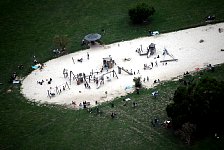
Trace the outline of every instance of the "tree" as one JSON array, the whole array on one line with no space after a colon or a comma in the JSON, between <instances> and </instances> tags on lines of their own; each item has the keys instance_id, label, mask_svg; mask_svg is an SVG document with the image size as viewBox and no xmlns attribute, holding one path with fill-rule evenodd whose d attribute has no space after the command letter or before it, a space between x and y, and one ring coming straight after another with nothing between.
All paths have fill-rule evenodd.
<instances>
[{"instance_id":1,"label":"tree","mask_svg":"<svg viewBox=\"0 0 224 150\"><path fill-rule=\"evenodd\" d=\"M190 127L193 125L197 127L195 130L191 130L191 135L193 131L193 133L199 136L204 136L207 134L214 134L214 132L224 133L223 124L220 120L220 116L224 115L224 100L223 102L224 96L224 81L218 82L217 80L209 78L204 78L202 79L196 80L190 84L185 86L180 86L175 92L173 100L174 102L170 104L166 107L167 115L172 118L172 123L175 130L180 130L182 135L184 135L183 132L185 129L183 131L184 124L188 123L188 125L191 124Z\"/></svg>"},{"instance_id":2,"label":"tree","mask_svg":"<svg viewBox=\"0 0 224 150\"><path fill-rule=\"evenodd\" d=\"M128 13L132 22L135 24L139 24L145 22L143 21L147 21L148 18L155 13L155 11L154 7L150 7L145 3L140 3L142 4L138 4L136 7L129 9L129 12Z\"/></svg>"},{"instance_id":3,"label":"tree","mask_svg":"<svg viewBox=\"0 0 224 150\"><path fill-rule=\"evenodd\" d=\"M66 49L67 44L68 46L69 41L68 37L66 36L68 35L56 35L53 40L55 47L61 50L61 51L65 51Z\"/></svg>"},{"instance_id":4,"label":"tree","mask_svg":"<svg viewBox=\"0 0 224 150\"><path fill-rule=\"evenodd\" d=\"M142 87L141 78L139 77L134 77L133 82L134 80L135 86L135 88L141 88Z\"/></svg>"},{"instance_id":5,"label":"tree","mask_svg":"<svg viewBox=\"0 0 224 150\"><path fill-rule=\"evenodd\" d=\"M185 143L189 144L187 145L191 144L193 136L194 131L195 133L196 127L195 125L188 122L186 124L185 122L182 126L180 130L179 128L176 132L176 135L180 136L181 140L185 141Z\"/></svg>"}]
</instances>

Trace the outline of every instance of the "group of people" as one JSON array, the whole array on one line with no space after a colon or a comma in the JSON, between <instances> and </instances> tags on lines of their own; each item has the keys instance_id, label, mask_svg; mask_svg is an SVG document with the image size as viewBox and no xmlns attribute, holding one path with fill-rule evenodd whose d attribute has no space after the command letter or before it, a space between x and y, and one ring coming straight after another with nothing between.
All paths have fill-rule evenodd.
<instances>
[{"instance_id":1,"label":"group of people","mask_svg":"<svg viewBox=\"0 0 224 150\"><path fill-rule=\"evenodd\" d=\"M50 80L46 79L46 80L48 84L51 84L52 80L52 78L48 79ZM38 84L42 85L44 82L43 78L41 81L37 81Z\"/></svg>"},{"instance_id":2,"label":"group of people","mask_svg":"<svg viewBox=\"0 0 224 150\"><path fill-rule=\"evenodd\" d=\"M86 82L84 82L84 85L86 89L91 89L90 85Z\"/></svg>"},{"instance_id":3,"label":"group of people","mask_svg":"<svg viewBox=\"0 0 224 150\"><path fill-rule=\"evenodd\" d=\"M88 105L90 105L90 102L83 101L83 102L79 104L79 108L85 108L83 109L87 108Z\"/></svg>"},{"instance_id":4,"label":"group of people","mask_svg":"<svg viewBox=\"0 0 224 150\"><path fill-rule=\"evenodd\" d=\"M143 78L143 82L147 82L145 81L149 82L149 76L145 77L147 78Z\"/></svg>"},{"instance_id":5,"label":"group of people","mask_svg":"<svg viewBox=\"0 0 224 150\"><path fill-rule=\"evenodd\" d=\"M64 78L67 78L68 76L68 70L64 68L63 71Z\"/></svg>"}]
</instances>

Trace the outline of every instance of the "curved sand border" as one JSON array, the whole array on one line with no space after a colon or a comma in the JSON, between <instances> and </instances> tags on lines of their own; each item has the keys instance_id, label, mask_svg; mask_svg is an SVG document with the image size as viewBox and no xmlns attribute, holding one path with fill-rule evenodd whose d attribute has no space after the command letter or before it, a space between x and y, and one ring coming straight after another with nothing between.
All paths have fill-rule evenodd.
<instances>
[{"instance_id":1,"label":"curved sand border","mask_svg":"<svg viewBox=\"0 0 224 150\"><path fill-rule=\"evenodd\" d=\"M151 87L155 79L167 80L182 74L187 71L193 71L197 68L202 68L207 64L219 64L224 62L224 52L219 50L224 49L224 32L219 33L219 28L224 29L224 23L220 23L218 24L205 26L163 34L151 37L143 37L129 41L125 41L103 46L94 46L89 49L63 56L46 62L44 68L41 70L38 69L33 71L23 80L21 90L24 96L31 100L39 101L42 103L50 103L71 105L71 101L75 101L77 105L85 101L90 102L91 106L95 106L95 101L102 102L111 100L118 96L125 95L129 92L132 92L132 89L126 90L124 89L133 85L133 78L139 76L143 79L149 77L149 81L143 82L143 85L147 87ZM64 68L68 70L68 72L73 71L74 74L83 73L89 75L91 71L99 71L103 63L103 58L107 57L110 55L117 65L136 72L136 75L129 75L123 71L119 75L117 66L113 68L118 76L118 79L112 77L112 73L105 76L111 77L111 81L104 80L105 82L98 90L96 85L93 81L90 83L91 89L86 89L83 84L78 85L73 80L70 86L69 78L64 78L63 73ZM140 48L141 44L144 52L150 43L156 43L156 54L148 58L145 56L139 56L135 49ZM159 62L165 59L172 59L171 57L162 55L164 48L168 49L168 52L178 59L178 61L168 62L166 66ZM47 90L53 91L56 86L63 91L60 94L56 94L53 98L49 98ZM150 65L152 61L155 65L156 60L158 64L158 68L154 66L151 70L143 70L144 64ZM64 91L63 86L66 82L69 84L70 90L66 87ZM41 85L36 82L42 80L46 81ZM52 79L51 84L46 83L51 77ZM83 58L83 62L81 63L76 60L82 58ZM130 61L124 61L124 58L130 58ZM87 58L87 53L89 53L89 61ZM154 58L159 55L161 58ZM75 65L73 62L72 57L75 61ZM204 40L204 42L199 42L200 40ZM102 73L106 73L105 69ZM106 90L108 94L104 94ZM140 74L137 74L139 69Z\"/></svg>"}]
</instances>

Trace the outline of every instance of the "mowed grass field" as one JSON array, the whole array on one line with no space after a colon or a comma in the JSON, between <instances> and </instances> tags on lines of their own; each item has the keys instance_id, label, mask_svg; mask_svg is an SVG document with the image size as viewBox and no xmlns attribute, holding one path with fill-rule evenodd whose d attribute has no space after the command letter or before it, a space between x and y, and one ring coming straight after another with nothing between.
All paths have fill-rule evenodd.
<instances>
[{"instance_id":1,"label":"mowed grass field","mask_svg":"<svg viewBox=\"0 0 224 150\"><path fill-rule=\"evenodd\" d=\"M115 107L112 109L110 103L106 103L100 106L100 110L104 113L98 115L95 113L90 114L83 110L77 111L69 110L59 106L47 106L30 103L19 93L19 86L12 85L8 83L11 74L15 71L22 76L26 76L30 71L34 54L40 62L44 62L53 58L52 51L54 47L53 38L56 35L67 35L70 41L67 48L69 52L74 52L82 49L80 43L84 36L89 33L99 33L103 35L102 39L105 44L113 43L117 41L126 40L148 35L148 30L157 30L162 33L196 26L205 25L205 17L209 15L216 15L216 22L222 22L224 19L224 1L214 0L189 0L183 1L173 0L169 1L165 0L155 1L141 0L156 8L156 13L150 18L150 22L140 25L132 25L129 19L128 13L128 9L136 5L136 0L121 0L117 1L111 0L88 0L77 1L71 0L64 1L62 0L23 0L19 1L11 0L0 1L0 83L4 83L0 87L0 149L192 149L218 149L222 147L222 143L213 139L205 139L191 147L185 145L175 138L171 132L161 128L156 128L152 127L150 122L155 116L162 120L166 118L165 108L179 83L173 82L172 81L155 88L160 91L159 99L154 99L149 95L154 89L141 91L140 97L134 94L128 95L132 100L125 107L121 97L114 100ZM209 75L216 77L221 81L223 74L223 66L217 72ZM112 120L109 114L113 111L117 112L117 117ZM137 101L139 106L135 109L132 108L132 101ZM17 68L18 64L23 64L25 69L21 70ZM10 94L6 92L9 88L13 90ZM102 33L103 28L106 32Z\"/></svg>"}]
</instances>

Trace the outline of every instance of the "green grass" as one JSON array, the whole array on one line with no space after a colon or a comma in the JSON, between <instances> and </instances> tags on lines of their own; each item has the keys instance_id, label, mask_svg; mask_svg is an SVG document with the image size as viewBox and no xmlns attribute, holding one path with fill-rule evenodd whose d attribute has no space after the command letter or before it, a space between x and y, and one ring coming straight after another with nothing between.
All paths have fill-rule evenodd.
<instances>
[{"instance_id":1,"label":"green grass","mask_svg":"<svg viewBox=\"0 0 224 150\"><path fill-rule=\"evenodd\" d=\"M117 1L111 0L80 1L70 0L65 1L61 0L50 0L46 1L42 0L23 0L19 1L11 0L0 1L0 73L0 82L4 83L0 87L0 149L186 149L190 148L199 149L219 149L223 148L223 144L211 139L206 139L197 143L192 147L188 147L173 137L172 132L168 132L162 128L152 128L150 122L152 118L157 117L164 119L166 118L165 106L171 101L169 99L178 85L176 82L169 82L155 88L160 91L160 98L154 99L149 95L153 89L141 91L141 96L139 97L135 94L127 95L132 99L137 101L139 106L134 110L131 106L131 102L124 108L122 98L115 99L115 108L111 108L108 102L99 107L104 113L100 115L90 114L83 110L78 111L68 110L58 106L46 106L27 103L27 101L19 92L19 87L7 83L12 72L16 71L20 75L25 76L31 71L30 67L32 63L32 56L36 55L38 59L43 62L53 58L51 51L54 46L52 40L55 35L68 35L70 42L68 46L69 52L74 52L82 49L80 42L85 35L93 32L97 32L103 35L102 40L107 44L123 40L127 40L147 35L147 30L158 30L162 33L206 24L204 23L204 17L212 14L216 14L216 22L220 22L224 20L224 11L223 9L224 1L214 0L215 1L207 0L202 1L198 0L190 0L182 1L174 0L170 1L164 0L157 1L141 0L155 7L156 13L150 19L149 23L142 25L131 25L128 15L128 9L136 4L136 0L121 0ZM222 81L224 67L223 66L214 73L208 73L209 76L213 76ZM117 111L117 119L111 120L110 115L111 111ZM25 65L23 70L18 70L17 66L21 63ZM10 87L14 91L11 93L5 93ZM101 33L101 29L105 29L106 33Z\"/></svg>"}]
</instances>

